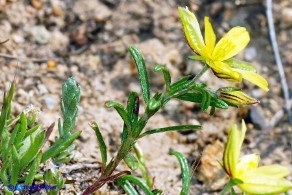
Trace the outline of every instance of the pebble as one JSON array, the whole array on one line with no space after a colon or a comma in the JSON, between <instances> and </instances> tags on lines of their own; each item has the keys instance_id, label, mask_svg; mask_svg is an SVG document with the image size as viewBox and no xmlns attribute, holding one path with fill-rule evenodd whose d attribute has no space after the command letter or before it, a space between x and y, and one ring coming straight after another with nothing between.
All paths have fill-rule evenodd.
<instances>
[{"instance_id":1,"label":"pebble","mask_svg":"<svg viewBox=\"0 0 292 195\"><path fill-rule=\"evenodd\" d=\"M31 32L36 42L40 44L45 44L49 42L51 38L51 35L49 31L43 26L33 26L31 30Z\"/></svg>"},{"instance_id":2,"label":"pebble","mask_svg":"<svg viewBox=\"0 0 292 195\"><path fill-rule=\"evenodd\" d=\"M256 126L261 129L265 129L263 128L267 127L267 122L263 113L258 107L253 106L251 107L250 108L250 113L249 113L252 123Z\"/></svg>"},{"instance_id":3,"label":"pebble","mask_svg":"<svg viewBox=\"0 0 292 195\"><path fill-rule=\"evenodd\" d=\"M245 49L245 58L247 61L251 61L257 56L257 52L255 47L249 47Z\"/></svg>"},{"instance_id":4,"label":"pebble","mask_svg":"<svg viewBox=\"0 0 292 195\"><path fill-rule=\"evenodd\" d=\"M56 100L52 95L45 95L43 98L44 101L48 109L51 110L55 109L56 105L57 105L57 101Z\"/></svg>"}]
</instances>

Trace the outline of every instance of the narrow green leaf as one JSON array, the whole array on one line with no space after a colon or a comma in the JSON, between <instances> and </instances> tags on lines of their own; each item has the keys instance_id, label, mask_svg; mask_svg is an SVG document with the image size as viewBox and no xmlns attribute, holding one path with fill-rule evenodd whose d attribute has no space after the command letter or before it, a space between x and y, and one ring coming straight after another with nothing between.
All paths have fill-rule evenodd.
<instances>
[{"instance_id":1,"label":"narrow green leaf","mask_svg":"<svg viewBox=\"0 0 292 195\"><path fill-rule=\"evenodd\" d=\"M24 138L25 138L30 135L34 132L39 129L40 125L36 124L38 125L36 125L25 132L25 134Z\"/></svg>"},{"instance_id":2,"label":"narrow green leaf","mask_svg":"<svg viewBox=\"0 0 292 195\"><path fill-rule=\"evenodd\" d=\"M141 138L147 135L151 135L152 134L166 132L171 131L175 131L192 130L200 130L203 128L199 125L182 125L180 126L174 126L162 128L152 129L154 130L149 130L140 135L139 138Z\"/></svg>"},{"instance_id":3,"label":"narrow green leaf","mask_svg":"<svg viewBox=\"0 0 292 195\"><path fill-rule=\"evenodd\" d=\"M89 124L90 126L95 132L98 142L102 158L102 173L105 170L107 161L107 148L101 133L97 123L95 122Z\"/></svg>"},{"instance_id":4,"label":"narrow green leaf","mask_svg":"<svg viewBox=\"0 0 292 195\"><path fill-rule=\"evenodd\" d=\"M15 143L15 144L18 149L25 136L27 129L27 121L26 117L24 113L21 113L20 118L20 130L16 138Z\"/></svg>"},{"instance_id":5,"label":"narrow green leaf","mask_svg":"<svg viewBox=\"0 0 292 195\"><path fill-rule=\"evenodd\" d=\"M136 190L131 184L128 180L121 178L119 178L115 180L123 189L128 195L139 195L139 194Z\"/></svg>"},{"instance_id":6,"label":"narrow green leaf","mask_svg":"<svg viewBox=\"0 0 292 195\"><path fill-rule=\"evenodd\" d=\"M60 139L58 143L55 145L51 147L46 151L44 153L42 157L41 163L42 163L49 159L54 157L60 153L68 148L73 142L76 139L80 136L81 132L79 131L74 133L71 136L65 140Z\"/></svg>"},{"instance_id":7,"label":"narrow green leaf","mask_svg":"<svg viewBox=\"0 0 292 195\"><path fill-rule=\"evenodd\" d=\"M137 122L139 113L139 97L137 93L136 92L132 92L129 96L127 103L127 111L129 115L131 123L134 124Z\"/></svg>"},{"instance_id":8,"label":"narrow green leaf","mask_svg":"<svg viewBox=\"0 0 292 195\"><path fill-rule=\"evenodd\" d=\"M128 131L131 131L131 126L130 117L127 111L124 107L124 106L119 103L112 101L107 101L106 104L107 107L112 107L116 110L123 120L127 127Z\"/></svg>"},{"instance_id":9,"label":"narrow green leaf","mask_svg":"<svg viewBox=\"0 0 292 195\"><path fill-rule=\"evenodd\" d=\"M210 112L210 116L213 116L215 113L215 109L217 109L213 106L212 105Z\"/></svg>"},{"instance_id":10,"label":"narrow green leaf","mask_svg":"<svg viewBox=\"0 0 292 195\"><path fill-rule=\"evenodd\" d=\"M170 85L170 88L175 88L180 85L181 85L187 81L189 81L196 75L190 74L192 75L187 75L182 77L182 78Z\"/></svg>"},{"instance_id":11,"label":"narrow green leaf","mask_svg":"<svg viewBox=\"0 0 292 195\"><path fill-rule=\"evenodd\" d=\"M126 107L130 120L131 124L131 128L132 127L136 124L138 120L139 110L139 98L137 93L135 92L131 92L128 98L127 105L127 109ZM128 129L125 123L124 125L122 135L121 143L123 144L130 134L132 134L132 132L128 132Z\"/></svg>"},{"instance_id":12,"label":"narrow green leaf","mask_svg":"<svg viewBox=\"0 0 292 195\"><path fill-rule=\"evenodd\" d=\"M145 104L147 105L150 99L150 87L148 75L144 60L141 54L138 50L138 49L132 46L128 48L131 55L134 60L138 71L140 84L141 86L142 92L144 99Z\"/></svg>"},{"instance_id":13,"label":"narrow green leaf","mask_svg":"<svg viewBox=\"0 0 292 195\"><path fill-rule=\"evenodd\" d=\"M189 167L186 159L182 153L174 151L169 154L172 155L176 156L179 161L181 169L182 175L182 189L180 194L183 195L188 195L189 190L190 186L191 176Z\"/></svg>"},{"instance_id":14,"label":"narrow green leaf","mask_svg":"<svg viewBox=\"0 0 292 195\"><path fill-rule=\"evenodd\" d=\"M151 190L147 185L146 183L145 183L140 179L135 176L131 175L125 175L127 176L123 176L122 178L129 181L134 184L141 188L145 193L147 195L153 195L152 191Z\"/></svg>"},{"instance_id":15,"label":"narrow green leaf","mask_svg":"<svg viewBox=\"0 0 292 195\"><path fill-rule=\"evenodd\" d=\"M18 153L16 150L15 146L13 144L12 146L12 158L11 171L11 175L10 182L14 187L17 183L17 182L20 172L20 161Z\"/></svg>"},{"instance_id":16,"label":"narrow green leaf","mask_svg":"<svg viewBox=\"0 0 292 195\"><path fill-rule=\"evenodd\" d=\"M43 145L45 138L45 131L41 131L35 138L33 142L31 144L27 151L20 157L20 164L21 170L22 170L27 167L28 164L36 157L40 150ZM31 137L32 139L32 136Z\"/></svg>"},{"instance_id":17,"label":"narrow green leaf","mask_svg":"<svg viewBox=\"0 0 292 195\"><path fill-rule=\"evenodd\" d=\"M9 104L8 100L7 102L6 94L4 92L3 103L3 104L0 117L0 136L2 136L2 131L3 133L5 126L6 128L7 119L8 115L7 117L9 110L8 112L9 108L8 110Z\"/></svg>"},{"instance_id":18,"label":"narrow green leaf","mask_svg":"<svg viewBox=\"0 0 292 195\"><path fill-rule=\"evenodd\" d=\"M211 100L211 96L210 95L207 91L201 90L202 94L202 100L201 107L201 111L204 112L207 110L210 105Z\"/></svg>"},{"instance_id":19,"label":"narrow green leaf","mask_svg":"<svg viewBox=\"0 0 292 195\"><path fill-rule=\"evenodd\" d=\"M25 181L25 185L30 186L31 186L34 180L36 174L39 168L40 162L42 157L42 153L40 153L42 152L38 153L36 157L32 163L29 168L29 172L27 176L26 177Z\"/></svg>"},{"instance_id":20,"label":"narrow green leaf","mask_svg":"<svg viewBox=\"0 0 292 195\"><path fill-rule=\"evenodd\" d=\"M164 72L163 73L166 86L166 92L168 92L170 88L171 81L171 77L169 71L167 67L163 65L156 65L154 68L154 70L155 72L160 71Z\"/></svg>"},{"instance_id":21,"label":"narrow green leaf","mask_svg":"<svg viewBox=\"0 0 292 195\"><path fill-rule=\"evenodd\" d=\"M2 165L1 169L0 170L1 183L2 181L6 187L9 183L8 179L7 170L9 166L11 163L11 156L8 156Z\"/></svg>"},{"instance_id":22,"label":"narrow green leaf","mask_svg":"<svg viewBox=\"0 0 292 195\"><path fill-rule=\"evenodd\" d=\"M170 95L172 95L182 90L183 89L184 89L189 86L192 82L192 80L185 80L181 82L180 83L173 86L170 86L170 91L167 93Z\"/></svg>"},{"instance_id":23,"label":"narrow green leaf","mask_svg":"<svg viewBox=\"0 0 292 195\"><path fill-rule=\"evenodd\" d=\"M17 123L14 128L11 135L9 142L9 146L10 145L14 144L15 139L18 133L20 128L20 124L18 123Z\"/></svg>"},{"instance_id":24,"label":"narrow green leaf","mask_svg":"<svg viewBox=\"0 0 292 195\"><path fill-rule=\"evenodd\" d=\"M198 92L193 92L195 93L188 93L177 96L176 98L181 100L188 101L196 103L202 103L202 94ZM211 96L210 105L211 106L212 106L223 109L227 109L228 107L228 105L223 101L215 97Z\"/></svg>"},{"instance_id":25,"label":"narrow green leaf","mask_svg":"<svg viewBox=\"0 0 292 195\"><path fill-rule=\"evenodd\" d=\"M130 153L128 153L124 159L124 160L127 165L131 170L135 170L139 167L139 163L137 159Z\"/></svg>"},{"instance_id":26,"label":"narrow green leaf","mask_svg":"<svg viewBox=\"0 0 292 195\"><path fill-rule=\"evenodd\" d=\"M11 103L13 96L15 88L15 83L16 85L15 81L16 80L14 80L11 85L8 93L7 99L8 103Z\"/></svg>"}]
</instances>

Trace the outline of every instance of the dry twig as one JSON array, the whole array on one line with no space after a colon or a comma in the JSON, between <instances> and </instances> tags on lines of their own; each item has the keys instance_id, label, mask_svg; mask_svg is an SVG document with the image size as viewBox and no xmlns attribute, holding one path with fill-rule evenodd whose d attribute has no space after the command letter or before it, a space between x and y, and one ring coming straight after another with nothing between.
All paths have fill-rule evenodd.
<instances>
[{"instance_id":1,"label":"dry twig","mask_svg":"<svg viewBox=\"0 0 292 195\"><path fill-rule=\"evenodd\" d=\"M275 28L274 26L272 10L272 0L267 0L266 3L266 13L268 22L270 38L271 40L272 46L274 53L277 66L280 77L281 86L282 86L285 103L284 105L284 109L287 111L288 115L289 122L292 124L292 117L291 106L289 97L289 93L286 79L283 66L280 55L276 38Z\"/></svg>"}]
</instances>

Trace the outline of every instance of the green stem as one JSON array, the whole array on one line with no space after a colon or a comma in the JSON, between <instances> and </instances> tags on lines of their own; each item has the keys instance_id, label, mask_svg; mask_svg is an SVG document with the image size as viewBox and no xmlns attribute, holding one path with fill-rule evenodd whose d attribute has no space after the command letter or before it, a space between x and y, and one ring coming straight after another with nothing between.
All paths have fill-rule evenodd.
<instances>
[{"instance_id":1,"label":"green stem","mask_svg":"<svg viewBox=\"0 0 292 195\"><path fill-rule=\"evenodd\" d=\"M166 93L163 98L163 102L162 105L164 105L169 101L174 98L175 98L179 95L189 92L193 86L193 84L195 84L198 80L209 68L209 67L206 63L203 68L201 70L191 81L185 88L180 91L178 91L175 93L171 95L169 95Z\"/></svg>"}]
</instances>

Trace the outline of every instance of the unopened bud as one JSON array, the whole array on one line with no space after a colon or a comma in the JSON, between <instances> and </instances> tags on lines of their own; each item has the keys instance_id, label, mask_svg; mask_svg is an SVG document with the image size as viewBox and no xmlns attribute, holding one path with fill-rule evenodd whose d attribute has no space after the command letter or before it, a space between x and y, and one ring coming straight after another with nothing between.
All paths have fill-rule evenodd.
<instances>
[{"instance_id":1,"label":"unopened bud","mask_svg":"<svg viewBox=\"0 0 292 195\"><path fill-rule=\"evenodd\" d=\"M240 88L234 87L225 87L217 90L217 94L219 98L228 104L228 105L236 107L244 105L249 105L259 103L259 100L253 98L242 92Z\"/></svg>"}]
</instances>

